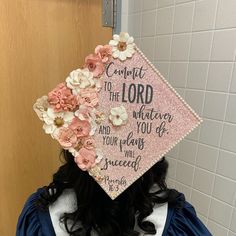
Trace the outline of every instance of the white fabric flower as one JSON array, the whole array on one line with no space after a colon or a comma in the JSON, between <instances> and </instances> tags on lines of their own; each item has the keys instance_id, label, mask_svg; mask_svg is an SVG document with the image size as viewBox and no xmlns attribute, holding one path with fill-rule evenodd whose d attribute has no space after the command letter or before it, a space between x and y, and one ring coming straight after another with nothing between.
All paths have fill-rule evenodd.
<instances>
[{"instance_id":1,"label":"white fabric flower","mask_svg":"<svg viewBox=\"0 0 236 236\"><path fill-rule=\"evenodd\" d=\"M56 138L57 134L58 134L59 128L64 127L68 127L74 117L74 116L73 112L54 112L52 108L48 108L48 109L43 119L45 123L44 122L43 128L47 134L52 134L50 135L54 138Z\"/></svg>"},{"instance_id":2,"label":"white fabric flower","mask_svg":"<svg viewBox=\"0 0 236 236\"><path fill-rule=\"evenodd\" d=\"M77 150L73 148L69 148L68 150L75 158L78 154L78 151Z\"/></svg>"},{"instance_id":3,"label":"white fabric flower","mask_svg":"<svg viewBox=\"0 0 236 236\"><path fill-rule=\"evenodd\" d=\"M77 95L80 91L80 89L85 89L83 88L91 87L95 86L95 83L93 79L93 74L86 68L84 69L79 69L75 70L70 73L69 77L67 77L66 81L67 87L72 89L72 93L75 95Z\"/></svg>"},{"instance_id":4,"label":"white fabric flower","mask_svg":"<svg viewBox=\"0 0 236 236\"><path fill-rule=\"evenodd\" d=\"M117 107L111 108L110 112L109 119L112 123L115 126L119 126L125 124L126 124L128 117L128 115L124 106L121 106Z\"/></svg>"},{"instance_id":5,"label":"white fabric flower","mask_svg":"<svg viewBox=\"0 0 236 236\"><path fill-rule=\"evenodd\" d=\"M120 35L113 35L113 40L110 40L109 45L112 46L112 55L114 58L118 58L122 61L126 60L126 58L128 58L132 57L132 56L135 51L134 46L135 46L134 42L134 38L129 36L129 34L124 32L121 32Z\"/></svg>"},{"instance_id":6,"label":"white fabric flower","mask_svg":"<svg viewBox=\"0 0 236 236\"><path fill-rule=\"evenodd\" d=\"M92 121L93 122L90 122L91 129L89 135L92 136L95 134L98 126L96 122Z\"/></svg>"},{"instance_id":7,"label":"white fabric flower","mask_svg":"<svg viewBox=\"0 0 236 236\"><path fill-rule=\"evenodd\" d=\"M94 78L93 80L95 84L95 88L98 93L102 88L103 78L102 76L98 78Z\"/></svg>"},{"instance_id":8,"label":"white fabric flower","mask_svg":"<svg viewBox=\"0 0 236 236\"><path fill-rule=\"evenodd\" d=\"M43 119L46 114L48 107L49 107L48 98L47 96L43 96L40 98L38 98L36 102L33 106L34 111L35 111L38 116L40 120L44 120Z\"/></svg>"},{"instance_id":9,"label":"white fabric flower","mask_svg":"<svg viewBox=\"0 0 236 236\"><path fill-rule=\"evenodd\" d=\"M103 158L104 155L102 151L100 151L102 150L97 148L96 151L96 156L97 156L95 161L96 163L100 163Z\"/></svg>"}]
</instances>

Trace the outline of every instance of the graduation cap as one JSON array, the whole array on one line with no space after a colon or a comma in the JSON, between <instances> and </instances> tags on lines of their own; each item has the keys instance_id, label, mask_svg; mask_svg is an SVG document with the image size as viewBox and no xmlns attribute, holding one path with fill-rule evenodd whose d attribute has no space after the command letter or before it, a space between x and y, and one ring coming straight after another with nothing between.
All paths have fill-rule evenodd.
<instances>
[{"instance_id":1,"label":"graduation cap","mask_svg":"<svg viewBox=\"0 0 236 236\"><path fill-rule=\"evenodd\" d=\"M44 123L43 127L46 133L50 135L59 142L62 147L72 153L75 162L81 170L88 172L113 200L118 196L162 158L171 149L196 127L200 124L201 119L171 86L135 44L133 38L127 33L120 33L120 35L114 35L108 45L98 45L93 54L88 55L85 59L85 64L83 68L72 71L66 79L46 95L38 99L34 105L34 109L39 117Z\"/></svg>"}]
</instances>

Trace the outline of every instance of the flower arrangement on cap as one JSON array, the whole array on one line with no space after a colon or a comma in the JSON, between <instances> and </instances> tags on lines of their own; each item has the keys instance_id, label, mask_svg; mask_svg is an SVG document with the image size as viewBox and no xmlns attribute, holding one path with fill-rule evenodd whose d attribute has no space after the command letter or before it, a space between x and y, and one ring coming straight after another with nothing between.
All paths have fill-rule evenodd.
<instances>
[{"instance_id":1,"label":"flower arrangement on cap","mask_svg":"<svg viewBox=\"0 0 236 236\"><path fill-rule=\"evenodd\" d=\"M65 81L57 85L53 90L49 92L47 96L43 96L37 100L33 107L39 118L44 122L43 127L46 133L50 135L59 142L63 149L69 150L73 155L76 163L81 170L87 171L99 181L101 178L98 166L95 165L100 162L102 158L102 152L96 148L96 144L93 137L96 131L97 126L107 117L114 126L126 125L128 116L124 106L111 108L110 114L106 115L98 109L99 101L98 94L102 87L102 75L105 69L106 64L110 61L111 56L118 58L122 61L131 57L135 51L134 48L133 38L129 37L128 33L122 33L119 35L114 35L112 40L106 46L98 45L95 49L95 53L88 55L85 59L85 63L84 68L72 71Z\"/></svg>"}]
</instances>

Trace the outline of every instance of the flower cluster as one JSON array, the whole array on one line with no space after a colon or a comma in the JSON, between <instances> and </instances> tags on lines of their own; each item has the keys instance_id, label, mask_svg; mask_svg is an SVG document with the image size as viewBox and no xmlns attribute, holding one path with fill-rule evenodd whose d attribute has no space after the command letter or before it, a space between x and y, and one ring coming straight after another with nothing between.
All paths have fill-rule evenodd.
<instances>
[{"instance_id":1,"label":"flower cluster","mask_svg":"<svg viewBox=\"0 0 236 236\"><path fill-rule=\"evenodd\" d=\"M104 46L100 45L95 48L95 53L90 55L85 58L85 64L83 68L72 71L63 83L58 84L53 90L49 92L47 96L43 96L37 100L33 107L39 118L44 122L43 127L46 133L50 135L59 142L63 149L69 150L74 157L74 160L80 169L86 171L86 170L91 171L92 175L99 178L96 164L100 162L102 158L102 154L96 147L95 141L93 137L99 124L105 119L105 114L101 111L98 110L99 101L98 94L102 87L102 75L106 65L109 61L114 51L112 46L108 45ZM112 108L109 118L113 125L118 126L126 123L128 117L125 108L123 106L115 108Z\"/></svg>"}]
</instances>

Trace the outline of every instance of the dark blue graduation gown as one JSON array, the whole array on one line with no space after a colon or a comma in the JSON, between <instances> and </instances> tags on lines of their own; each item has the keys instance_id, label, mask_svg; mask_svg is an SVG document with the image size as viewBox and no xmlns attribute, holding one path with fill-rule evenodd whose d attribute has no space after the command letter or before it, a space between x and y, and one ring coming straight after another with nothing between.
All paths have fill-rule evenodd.
<instances>
[{"instance_id":1,"label":"dark blue graduation gown","mask_svg":"<svg viewBox=\"0 0 236 236\"><path fill-rule=\"evenodd\" d=\"M191 204L184 200L184 204L182 208L174 208L169 206L168 209L167 218L164 230L162 236L213 236L207 229L197 216L195 210ZM51 220L50 215L48 210L44 211L40 210L35 204L36 201L40 194L43 189L39 189L39 190L30 196L26 203L18 220L16 236L55 236L54 229ZM179 194L178 200L180 201L184 199L184 194Z\"/></svg>"}]
</instances>

